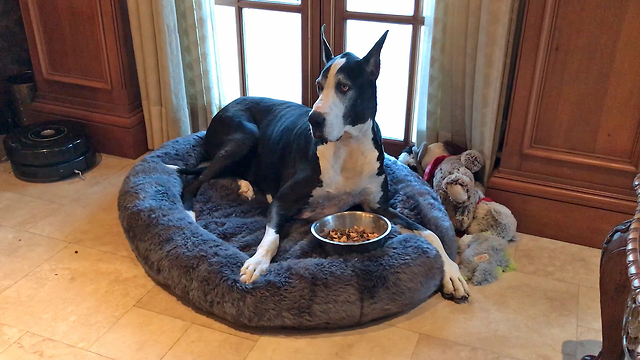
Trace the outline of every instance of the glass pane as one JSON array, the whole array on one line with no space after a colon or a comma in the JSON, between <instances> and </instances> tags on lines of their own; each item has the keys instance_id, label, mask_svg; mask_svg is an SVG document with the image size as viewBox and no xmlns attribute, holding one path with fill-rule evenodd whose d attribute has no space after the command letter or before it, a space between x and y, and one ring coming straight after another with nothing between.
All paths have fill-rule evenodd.
<instances>
[{"instance_id":1,"label":"glass pane","mask_svg":"<svg viewBox=\"0 0 640 360\"><path fill-rule=\"evenodd\" d=\"M397 24L352 20L346 20L346 50L360 57L364 57L370 49L384 32L386 30L390 30L381 52L381 71L377 83L377 90L378 106L376 118L384 137L403 140L404 134L408 88L411 42L412 29L411 25Z\"/></svg>"},{"instance_id":2,"label":"glass pane","mask_svg":"<svg viewBox=\"0 0 640 360\"><path fill-rule=\"evenodd\" d=\"M431 44L433 29L433 19L435 0L425 0L425 23L422 27L418 61L418 68L416 82L414 101L414 105L412 142L419 144L423 142L426 138L427 105L429 76L431 52Z\"/></svg>"},{"instance_id":3,"label":"glass pane","mask_svg":"<svg viewBox=\"0 0 640 360\"><path fill-rule=\"evenodd\" d=\"M252 1L265 2L280 3L287 4L300 5L301 1L302 0L249 0Z\"/></svg>"},{"instance_id":4,"label":"glass pane","mask_svg":"<svg viewBox=\"0 0 640 360\"><path fill-rule=\"evenodd\" d=\"M216 5L214 10L215 14L215 22L217 45L219 53L222 85L226 101L230 102L241 96L240 83L240 76L238 58L238 54L235 7Z\"/></svg>"},{"instance_id":5,"label":"glass pane","mask_svg":"<svg viewBox=\"0 0 640 360\"><path fill-rule=\"evenodd\" d=\"M300 104L302 97L302 88L301 14L284 12L244 8L243 13L244 27L245 63L247 78L247 91L250 96L261 96L292 101Z\"/></svg>"},{"instance_id":6,"label":"glass pane","mask_svg":"<svg viewBox=\"0 0 640 360\"><path fill-rule=\"evenodd\" d=\"M414 11L414 0L347 0L347 11L370 13L401 15L407 15L412 16Z\"/></svg>"}]
</instances>

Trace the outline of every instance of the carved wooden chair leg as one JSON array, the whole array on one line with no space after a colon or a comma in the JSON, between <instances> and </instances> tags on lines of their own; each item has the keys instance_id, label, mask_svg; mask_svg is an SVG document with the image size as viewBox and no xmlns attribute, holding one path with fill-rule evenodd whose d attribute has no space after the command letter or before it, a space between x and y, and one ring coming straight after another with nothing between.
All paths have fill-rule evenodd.
<instances>
[{"instance_id":1,"label":"carved wooden chair leg","mask_svg":"<svg viewBox=\"0 0 640 360\"><path fill-rule=\"evenodd\" d=\"M630 288L630 283L628 274L626 246L627 242L627 236L631 219L613 229L607 238L603 246L600 268L600 297L602 324L602 348L598 356L590 355L584 356L582 360L624 360L623 337L623 324Z\"/></svg>"}]
</instances>

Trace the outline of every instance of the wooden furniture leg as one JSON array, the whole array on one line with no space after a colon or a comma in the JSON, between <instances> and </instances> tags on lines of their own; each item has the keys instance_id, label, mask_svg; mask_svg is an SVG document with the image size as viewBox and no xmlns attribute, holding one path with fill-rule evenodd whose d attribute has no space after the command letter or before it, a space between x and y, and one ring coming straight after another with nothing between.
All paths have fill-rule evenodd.
<instances>
[{"instance_id":1,"label":"wooden furniture leg","mask_svg":"<svg viewBox=\"0 0 640 360\"><path fill-rule=\"evenodd\" d=\"M630 282L628 273L626 248L627 244L627 237L631 219L613 229L607 238L603 246L600 268L600 296L602 327L602 348L598 356L588 355L581 360L624 360L623 337L623 323L630 287Z\"/></svg>"}]
</instances>

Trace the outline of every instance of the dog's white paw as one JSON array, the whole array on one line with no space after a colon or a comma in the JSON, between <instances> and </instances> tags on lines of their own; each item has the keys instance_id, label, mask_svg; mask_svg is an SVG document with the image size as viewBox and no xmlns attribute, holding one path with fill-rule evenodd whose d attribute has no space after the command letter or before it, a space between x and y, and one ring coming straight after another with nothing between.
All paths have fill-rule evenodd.
<instances>
[{"instance_id":1,"label":"dog's white paw","mask_svg":"<svg viewBox=\"0 0 640 360\"><path fill-rule=\"evenodd\" d=\"M238 184L240 188L238 192L241 195L245 197L249 200L252 200L255 196L254 191L252 186L248 181L244 180L238 180Z\"/></svg>"},{"instance_id":2,"label":"dog's white paw","mask_svg":"<svg viewBox=\"0 0 640 360\"><path fill-rule=\"evenodd\" d=\"M457 302L467 302L469 295L469 291L467 283L461 274L458 265L454 262L450 260L446 261L445 260L444 269L443 288L444 298L450 298Z\"/></svg>"},{"instance_id":3,"label":"dog's white paw","mask_svg":"<svg viewBox=\"0 0 640 360\"><path fill-rule=\"evenodd\" d=\"M267 269L270 263L269 257L262 255L257 254L247 260L244 264L240 271L240 279L243 283L250 284L261 276Z\"/></svg>"}]
</instances>

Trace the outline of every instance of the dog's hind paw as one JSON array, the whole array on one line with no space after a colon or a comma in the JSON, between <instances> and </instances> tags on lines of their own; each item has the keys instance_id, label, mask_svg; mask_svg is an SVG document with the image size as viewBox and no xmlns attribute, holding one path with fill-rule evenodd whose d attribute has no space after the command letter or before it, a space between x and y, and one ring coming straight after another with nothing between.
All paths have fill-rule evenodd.
<instances>
[{"instance_id":1,"label":"dog's hind paw","mask_svg":"<svg viewBox=\"0 0 640 360\"><path fill-rule=\"evenodd\" d=\"M244 180L238 180L238 184L240 188L238 192L241 195L245 197L249 200L252 200L255 196L254 191L252 186L248 181Z\"/></svg>"}]
</instances>

